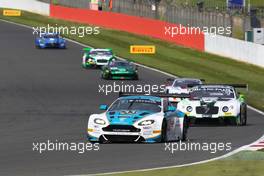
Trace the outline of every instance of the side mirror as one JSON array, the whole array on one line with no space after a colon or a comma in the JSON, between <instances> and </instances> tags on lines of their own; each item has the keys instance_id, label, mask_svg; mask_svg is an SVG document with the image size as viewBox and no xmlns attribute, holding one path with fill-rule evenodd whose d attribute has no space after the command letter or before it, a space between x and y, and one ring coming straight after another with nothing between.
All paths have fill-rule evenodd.
<instances>
[{"instance_id":1,"label":"side mirror","mask_svg":"<svg viewBox=\"0 0 264 176\"><path fill-rule=\"evenodd\" d=\"M116 61L116 59L117 61L116 56L112 56L114 57L110 60L112 61Z\"/></svg>"},{"instance_id":2,"label":"side mirror","mask_svg":"<svg viewBox=\"0 0 264 176\"><path fill-rule=\"evenodd\" d=\"M239 99L245 99L245 95L244 95L240 93L238 93L239 97Z\"/></svg>"},{"instance_id":3,"label":"side mirror","mask_svg":"<svg viewBox=\"0 0 264 176\"><path fill-rule=\"evenodd\" d=\"M168 106L167 110L168 112L172 112L176 111L176 107L172 106Z\"/></svg>"},{"instance_id":4,"label":"side mirror","mask_svg":"<svg viewBox=\"0 0 264 176\"><path fill-rule=\"evenodd\" d=\"M100 105L99 108L101 110L107 110L108 108L108 106L103 104L104 105Z\"/></svg>"}]
</instances>

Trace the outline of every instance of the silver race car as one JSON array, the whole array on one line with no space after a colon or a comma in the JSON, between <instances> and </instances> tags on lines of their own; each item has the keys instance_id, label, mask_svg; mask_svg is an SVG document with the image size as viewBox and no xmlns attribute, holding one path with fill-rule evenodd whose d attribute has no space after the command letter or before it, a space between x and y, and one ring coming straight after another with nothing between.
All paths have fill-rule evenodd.
<instances>
[{"instance_id":1,"label":"silver race car","mask_svg":"<svg viewBox=\"0 0 264 176\"><path fill-rule=\"evenodd\" d=\"M165 91L167 94L188 94L191 87L197 85L203 84L204 80L205 79L188 78L179 78L173 79L169 78L168 80L167 78L167 82L166 86ZM176 97L174 98L169 98L169 101L174 103L177 104L180 100L181 102L181 98Z\"/></svg>"}]
</instances>

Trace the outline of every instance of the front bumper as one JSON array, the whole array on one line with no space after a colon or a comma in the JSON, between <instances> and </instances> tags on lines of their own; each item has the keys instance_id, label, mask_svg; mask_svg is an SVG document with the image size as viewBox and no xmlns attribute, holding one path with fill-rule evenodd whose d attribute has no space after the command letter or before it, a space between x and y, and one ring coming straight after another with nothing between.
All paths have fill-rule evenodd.
<instances>
[{"instance_id":1,"label":"front bumper","mask_svg":"<svg viewBox=\"0 0 264 176\"><path fill-rule=\"evenodd\" d=\"M83 66L83 67L90 68L88 67L99 66L104 66L108 64L108 61L103 63L94 61L88 61L84 63Z\"/></svg>"},{"instance_id":2,"label":"front bumper","mask_svg":"<svg viewBox=\"0 0 264 176\"><path fill-rule=\"evenodd\" d=\"M42 48L64 48L67 46L63 43L46 43L44 44L40 44L38 45Z\"/></svg>"},{"instance_id":3,"label":"front bumper","mask_svg":"<svg viewBox=\"0 0 264 176\"><path fill-rule=\"evenodd\" d=\"M87 131L87 138L89 141L98 142L144 142L148 143L159 142L161 141L161 130L159 129L157 130L150 126L148 127L137 128L133 127L134 130L130 130L134 132L128 132L109 130L102 130L106 128L96 128L92 129L90 127Z\"/></svg>"},{"instance_id":4,"label":"front bumper","mask_svg":"<svg viewBox=\"0 0 264 176\"><path fill-rule=\"evenodd\" d=\"M95 142L118 142L135 143L139 142L146 143L156 143L161 141L161 135L159 135L155 137L145 139L145 138L140 135L131 135L109 134L104 134L99 137L99 138L91 136L88 133L87 136L88 141Z\"/></svg>"},{"instance_id":5,"label":"front bumper","mask_svg":"<svg viewBox=\"0 0 264 176\"><path fill-rule=\"evenodd\" d=\"M132 72L111 72L111 78L114 79L136 79L137 78L137 74Z\"/></svg>"},{"instance_id":6,"label":"front bumper","mask_svg":"<svg viewBox=\"0 0 264 176\"><path fill-rule=\"evenodd\" d=\"M214 115L206 114L204 115L200 114L195 116L189 115L187 114L188 117L192 119L221 119L219 118L224 119L228 119L237 118L237 116L229 116L231 115L225 116Z\"/></svg>"}]
</instances>

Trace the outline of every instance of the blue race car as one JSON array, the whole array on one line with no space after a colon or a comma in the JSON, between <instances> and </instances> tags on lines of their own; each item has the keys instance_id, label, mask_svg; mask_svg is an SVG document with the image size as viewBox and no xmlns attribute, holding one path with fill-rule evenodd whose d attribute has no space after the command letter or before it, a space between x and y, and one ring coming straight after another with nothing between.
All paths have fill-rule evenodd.
<instances>
[{"instance_id":1,"label":"blue race car","mask_svg":"<svg viewBox=\"0 0 264 176\"><path fill-rule=\"evenodd\" d=\"M186 140L189 123L186 114L178 110L173 106L172 106L168 100L168 95L127 95L121 93L121 97L116 100L109 108L107 105L101 105L100 109L106 112L99 114L92 114L89 118L88 123L87 136L89 141L94 142L108 143L109 142L144 142L148 143L159 142L165 142L179 140ZM190 97L186 95L177 95L183 98ZM177 96L175 95L169 95L170 96Z\"/></svg>"},{"instance_id":2,"label":"blue race car","mask_svg":"<svg viewBox=\"0 0 264 176\"><path fill-rule=\"evenodd\" d=\"M36 38L35 43L36 48L42 48L40 49L47 48L58 48L65 49L66 47L66 43L65 39L64 39L57 33L44 33L46 34L41 34L40 36Z\"/></svg>"}]
</instances>

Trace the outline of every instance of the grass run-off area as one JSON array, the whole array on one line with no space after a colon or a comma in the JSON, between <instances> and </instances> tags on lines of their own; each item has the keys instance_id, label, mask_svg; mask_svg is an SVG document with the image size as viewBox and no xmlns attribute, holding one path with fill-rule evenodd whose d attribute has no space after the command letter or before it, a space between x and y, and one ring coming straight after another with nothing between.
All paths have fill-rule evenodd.
<instances>
[{"instance_id":1,"label":"grass run-off area","mask_svg":"<svg viewBox=\"0 0 264 176\"><path fill-rule=\"evenodd\" d=\"M218 160L211 162L196 165L177 168L165 169L156 170L143 172L132 172L120 174L112 174L118 176L154 176L152 175L159 176L263 176L264 168L263 169L264 163L264 152L257 152L245 151L236 154L232 156L225 159Z\"/></svg>"},{"instance_id":2,"label":"grass run-off area","mask_svg":"<svg viewBox=\"0 0 264 176\"><path fill-rule=\"evenodd\" d=\"M249 91L241 90L246 96L248 104L249 104L259 109L264 110L264 68L259 67L226 58L181 47L162 41L143 36L139 36L124 32L100 28L100 35L88 35L82 38L75 35L67 35L66 37L97 48L112 48L116 55L120 56L129 60L133 61L168 72L181 77L192 77L205 79L207 83L247 83L249 86ZM59 26L83 26L82 24L59 20L53 19L39 15L27 12L22 12L22 17L10 17L2 16L2 12L0 9L0 18L7 20L32 26L47 26L47 24ZM155 45L157 49L156 55L133 55L129 53L130 46L135 44L146 44Z\"/></svg>"}]
</instances>

